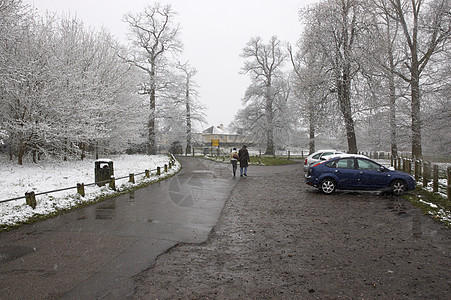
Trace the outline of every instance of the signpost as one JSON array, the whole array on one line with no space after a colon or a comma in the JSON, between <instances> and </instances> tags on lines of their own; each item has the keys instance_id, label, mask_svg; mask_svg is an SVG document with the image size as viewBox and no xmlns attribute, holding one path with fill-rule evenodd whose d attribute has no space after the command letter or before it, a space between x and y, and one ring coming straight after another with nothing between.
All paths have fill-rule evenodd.
<instances>
[{"instance_id":1,"label":"signpost","mask_svg":"<svg viewBox=\"0 0 451 300\"><path fill-rule=\"evenodd\" d=\"M220 150L219 146L220 148L219 143L219 139L212 139L211 142L211 151L209 152L213 153L213 147L217 147L217 153L219 157L219 148Z\"/></svg>"},{"instance_id":2,"label":"signpost","mask_svg":"<svg viewBox=\"0 0 451 300\"><path fill-rule=\"evenodd\" d=\"M211 146L214 147L219 147L219 139L212 139L211 142Z\"/></svg>"}]
</instances>

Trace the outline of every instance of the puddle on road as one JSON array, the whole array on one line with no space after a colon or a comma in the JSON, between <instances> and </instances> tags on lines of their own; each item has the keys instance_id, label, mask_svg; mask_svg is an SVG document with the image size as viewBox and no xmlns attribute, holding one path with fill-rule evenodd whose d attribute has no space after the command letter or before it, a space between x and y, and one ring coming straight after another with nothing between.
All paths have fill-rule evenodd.
<instances>
[{"instance_id":1,"label":"puddle on road","mask_svg":"<svg viewBox=\"0 0 451 300\"><path fill-rule=\"evenodd\" d=\"M112 219L115 215L116 204L116 200L114 199L110 199L112 200L107 200L103 202L102 202L95 207L95 219Z\"/></svg>"},{"instance_id":2,"label":"puddle on road","mask_svg":"<svg viewBox=\"0 0 451 300\"><path fill-rule=\"evenodd\" d=\"M412 218L412 236L416 238L420 238L422 235L422 227L421 220L421 216L418 211L417 213L414 214Z\"/></svg>"},{"instance_id":3,"label":"puddle on road","mask_svg":"<svg viewBox=\"0 0 451 300\"><path fill-rule=\"evenodd\" d=\"M19 258L35 251L35 249L31 247L23 246L11 246L5 245L7 246L0 246L0 263L1 263L13 260Z\"/></svg>"}]
</instances>

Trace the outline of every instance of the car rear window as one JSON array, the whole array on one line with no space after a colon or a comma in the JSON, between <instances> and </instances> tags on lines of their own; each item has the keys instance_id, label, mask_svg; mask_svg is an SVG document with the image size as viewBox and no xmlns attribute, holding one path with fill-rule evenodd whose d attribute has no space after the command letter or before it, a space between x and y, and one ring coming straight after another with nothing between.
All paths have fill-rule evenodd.
<instances>
[{"instance_id":1,"label":"car rear window","mask_svg":"<svg viewBox=\"0 0 451 300\"><path fill-rule=\"evenodd\" d=\"M344 159L339 159L337 162L337 168L348 169L354 169L355 167L354 163L354 159L352 158L342 158Z\"/></svg>"},{"instance_id":2,"label":"car rear window","mask_svg":"<svg viewBox=\"0 0 451 300\"><path fill-rule=\"evenodd\" d=\"M322 156L325 156L334 154L334 152L324 152Z\"/></svg>"},{"instance_id":3,"label":"car rear window","mask_svg":"<svg viewBox=\"0 0 451 300\"><path fill-rule=\"evenodd\" d=\"M334 161L330 161L325 164L327 167L331 168L335 168L336 166L336 160L332 160Z\"/></svg>"}]
</instances>

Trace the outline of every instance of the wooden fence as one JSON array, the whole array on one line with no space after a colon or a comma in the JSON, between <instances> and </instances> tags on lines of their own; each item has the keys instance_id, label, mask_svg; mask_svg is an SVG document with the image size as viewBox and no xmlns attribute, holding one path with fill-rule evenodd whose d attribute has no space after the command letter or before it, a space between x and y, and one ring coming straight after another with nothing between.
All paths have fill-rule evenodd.
<instances>
[{"instance_id":1,"label":"wooden fence","mask_svg":"<svg viewBox=\"0 0 451 300\"><path fill-rule=\"evenodd\" d=\"M8 202L22 199L26 199L26 204L30 206L35 209L37 204L36 201L36 196L53 193L59 192L72 189L77 189L77 193L84 197L85 195L85 187L95 185L101 185L108 184L111 189L116 190L116 181L128 178L128 182L135 184L135 175L145 175L145 177L150 178L151 172L156 172L154 173L158 176L163 173L167 173L169 168L170 170L175 163L175 159L172 155L169 163L164 165L162 171L160 166L155 169L149 170L146 169L144 172L136 173L131 173L127 176L120 177L116 178L112 176L107 180L99 181L87 184L79 183L75 186L58 189L55 190L37 193L33 192L33 191L25 193L25 196L8 199L0 201L0 204Z\"/></svg>"},{"instance_id":2,"label":"wooden fence","mask_svg":"<svg viewBox=\"0 0 451 300\"><path fill-rule=\"evenodd\" d=\"M432 192L437 193L441 190L446 190L447 199L451 201L451 167L447 167L446 174L440 174L438 165L426 161L409 159L407 158L396 157L391 159L391 164L396 170L400 170L413 175L417 183L421 183L422 187L425 188L432 182ZM446 177L446 185L441 185L439 181L440 177Z\"/></svg>"}]
</instances>

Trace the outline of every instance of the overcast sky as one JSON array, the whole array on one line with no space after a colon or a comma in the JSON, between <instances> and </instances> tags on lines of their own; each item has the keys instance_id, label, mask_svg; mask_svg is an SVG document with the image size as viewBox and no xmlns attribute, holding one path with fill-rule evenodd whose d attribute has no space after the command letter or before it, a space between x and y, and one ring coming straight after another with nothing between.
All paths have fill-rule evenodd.
<instances>
[{"instance_id":1,"label":"overcast sky","mask_svg":"<svg viewBox=\"0 0 451 300\"><path fill-rule=\"evenodd\" d=\"M299 20L299 9L316 0L167 0L158 2L162 4L171 4L174 11L178 13L177 19L181 27L181 39L184 44L184 53L181 62L189 60L191 65L197 69L198 73L195 79L200 88L200 101L207 106L207 123L204 127L222 124L229 126L238 110L242 105L241 100L250 81L246 76L239 73L245 61L239 55L251 37L260 36L267 42L271 36L275 35L281 40L295 44L301 32L301 24ZM84 22L85 26L95 29L106 28L120 41L126 42L127 26L123 21L123 15L128 12L137 13L154 1L145 0L131 0L127 1L111 0L24 0L35 6L42 15L46 10L60 14L75 16Z\"/></svg>"}]
</instances>

